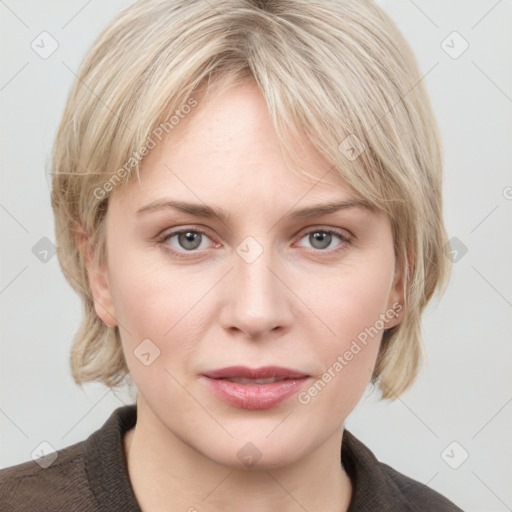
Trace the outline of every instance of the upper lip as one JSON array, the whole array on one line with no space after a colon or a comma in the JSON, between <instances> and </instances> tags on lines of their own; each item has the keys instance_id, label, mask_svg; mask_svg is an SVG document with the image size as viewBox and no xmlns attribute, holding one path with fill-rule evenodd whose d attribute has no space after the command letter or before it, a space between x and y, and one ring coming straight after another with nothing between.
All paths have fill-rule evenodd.
<instances>
[{"instance_id":1,"label":"upper lip","mask_svg":"<svg viewBox=\"0 0 512 512\"><path fill-rule=\"evenodd\" d=\"M268 366L256 368L251 368L243 366L231 366L223 368L208 371L203 373L203 375L212 378L229 378L238 377L252 379L277 378L301 378L309 376L299 370L276 366Z\"/></svg>"}]
</instances>

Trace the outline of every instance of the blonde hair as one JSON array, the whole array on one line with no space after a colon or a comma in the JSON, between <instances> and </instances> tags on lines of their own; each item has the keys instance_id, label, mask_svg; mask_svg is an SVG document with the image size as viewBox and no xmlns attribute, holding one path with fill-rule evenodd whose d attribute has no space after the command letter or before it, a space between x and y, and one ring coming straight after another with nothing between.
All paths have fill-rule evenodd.
<instances>
[{"instance_id":1,"label":"blonde hair","mask_svg":"<svg viewBox=\"0 0 512 512\"><path fill-rule=\"evenodd\" d=\"M240 80L251 79L259 85L287 159L297 164L293 151L295 138L304 132L317 150L332 164L332 169L354 193L372 207L387 213L391 221L397 265L404 270L405 314L400 324L384 332L372 380L378 382L384 398L395 398L413 382L422 356L421 313L437 288L442 294L449 278L450 261L444 253L447 237L442 216L442 152L436 124L414 55L393 21L373 2L357 0L140 0L121 13L105 28L85 57L69 96L54 145L52 204L55 216L59 260L66 278L82 298L84 309L83 320L74 340L71 355L72 375L77 383L98 380L111 387L118 385L128 374L117 327L106 326L95 313L83 255L78 242L82 228L96 247L94 255L100 262L105 259L103 223L112 189L139 175L140 163L160 135L170 133L176 121L196 107L198 91L222 90Z\"/></svg>"}]
</instances>

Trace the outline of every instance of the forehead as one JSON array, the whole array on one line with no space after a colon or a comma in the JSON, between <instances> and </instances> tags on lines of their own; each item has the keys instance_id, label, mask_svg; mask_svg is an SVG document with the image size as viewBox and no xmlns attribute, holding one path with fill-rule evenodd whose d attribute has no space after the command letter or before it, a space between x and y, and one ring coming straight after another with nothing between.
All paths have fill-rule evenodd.
<instances>
[{"instance_id":1,"label":"forehead","mask_svg":"<svg viewBox=\"0 0 512 512\"><path fill-rule=\"evenodd\" d=\"M205 97L204 93L196 96L197 105L179 119L167 136L152 149L142 162L140 186L144 189L158 188L165 182L181 181L181 187L188 185L193 190L205 190L236 191L237 195L258 190L260 194L278 194L299 197L306 192L313 197L340 197L336 192L349 192L347 187L329 163L316 149L304 134L294 143L293 150L294 166L292 170L283 153L282 143L275 130L263 96L256 84L250 80L218 93L214 92Z\"/></svg>"}]
</instances>

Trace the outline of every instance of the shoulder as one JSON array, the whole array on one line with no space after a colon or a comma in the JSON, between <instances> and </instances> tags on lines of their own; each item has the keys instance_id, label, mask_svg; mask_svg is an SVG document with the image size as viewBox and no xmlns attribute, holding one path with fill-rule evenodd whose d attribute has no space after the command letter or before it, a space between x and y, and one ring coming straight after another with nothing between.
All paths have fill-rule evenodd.
<instances>
[{"instance_id":1,"label":"shoulder","mask_svg":"<svg viewBox=\"0 0 512 512\"><path fill-rule=\"evenodd\" d=\"M103 426L91 434L86 440L64 448L34 461L30 461L0 470L0 512L38 512L42 510L46 512L99 512L103 510L129 512L140 512L129 478L123 448L123 434L135 425L137 413L135 404L114 410Z\"/></svg>"},{"instance_id":2,"label":"shoulder","mask_svg":"<svg viewBox=\"0 0 512 512\"><path fill-rule=\"evenodd\" d=\"M0 511L5 512L29 512L43 509L48 512L67 510L78 510L72 506L82 502L90 491L84 464L84 452L85 440L47 455L37 460L32 460L0 470ZM83 508L84 512L97 509Z\"/></svg>"},{"instance_id":3,"label":"shoulder","mask_svg":"<svg viewBox=\"0 0 512 512\"><path fill-rule=\"evenodd\" d=\"M413 479L397 471L385 463L379 462L380 471L384 474L388 481L390 486L396 486L397 489L403 500L407 503L411 510L424 511L429 510L439 512L461 512L461 509L442 495L424 484Z\"/></svg>"},{"instance_id":4,"label":"shoulder","mask_svg":"<svg viewBox=\"0 0 512 512\"><path fill-rule=\"evenodd\" d=\"M367 447L352 434L345 429L342 444L342 462L352 481L353 487L351 504L348 512L359 512L377 510L384 512L408 511L415 512L463 512L460 508L436 491L421 483L397 471L388 465L378 460L368 447Z\"/></svg>"}]
</instances>

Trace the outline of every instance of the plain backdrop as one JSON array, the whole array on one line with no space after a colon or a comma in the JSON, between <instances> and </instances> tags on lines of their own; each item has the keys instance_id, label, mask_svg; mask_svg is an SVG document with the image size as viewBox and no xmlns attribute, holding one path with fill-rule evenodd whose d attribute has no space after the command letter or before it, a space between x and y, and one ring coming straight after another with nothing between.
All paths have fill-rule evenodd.
<instances>
[{"instance_id":1,"label":"plain backdrop","mask_svg":"<svg viewBox=\"0 0 512 512\"><path fill-rule=\"evenodd\" d=\"M422 324L428 361L413 387L393 403L380 401L369 389L345 425L386 463L442 493L468 512L512 511L512 385L512 314L511 226L512 222L512 3L508 0L389 0L379 2L399 25L417 55L442 133L445 155L444 196L445 219L455 257L450 285L442 299L429 305ZM0 298L1 307L0 442L0 468L28 460L43 440L58 449L83 440L101 426L115 408L134 401L128 390L115 393L98 383L77 387L71 377L68 352L82 312L79 300L64 279L52 250L54 238L48 174L51 146L68 91L88 47L114 15L132 2L125 0L46 0L0 0L0 79L1 179L0 196L1 250ZM38 37L46 37L45 49L58 44L52 55L41 55L32 48Z\"/></svg>"}]
</instances>

